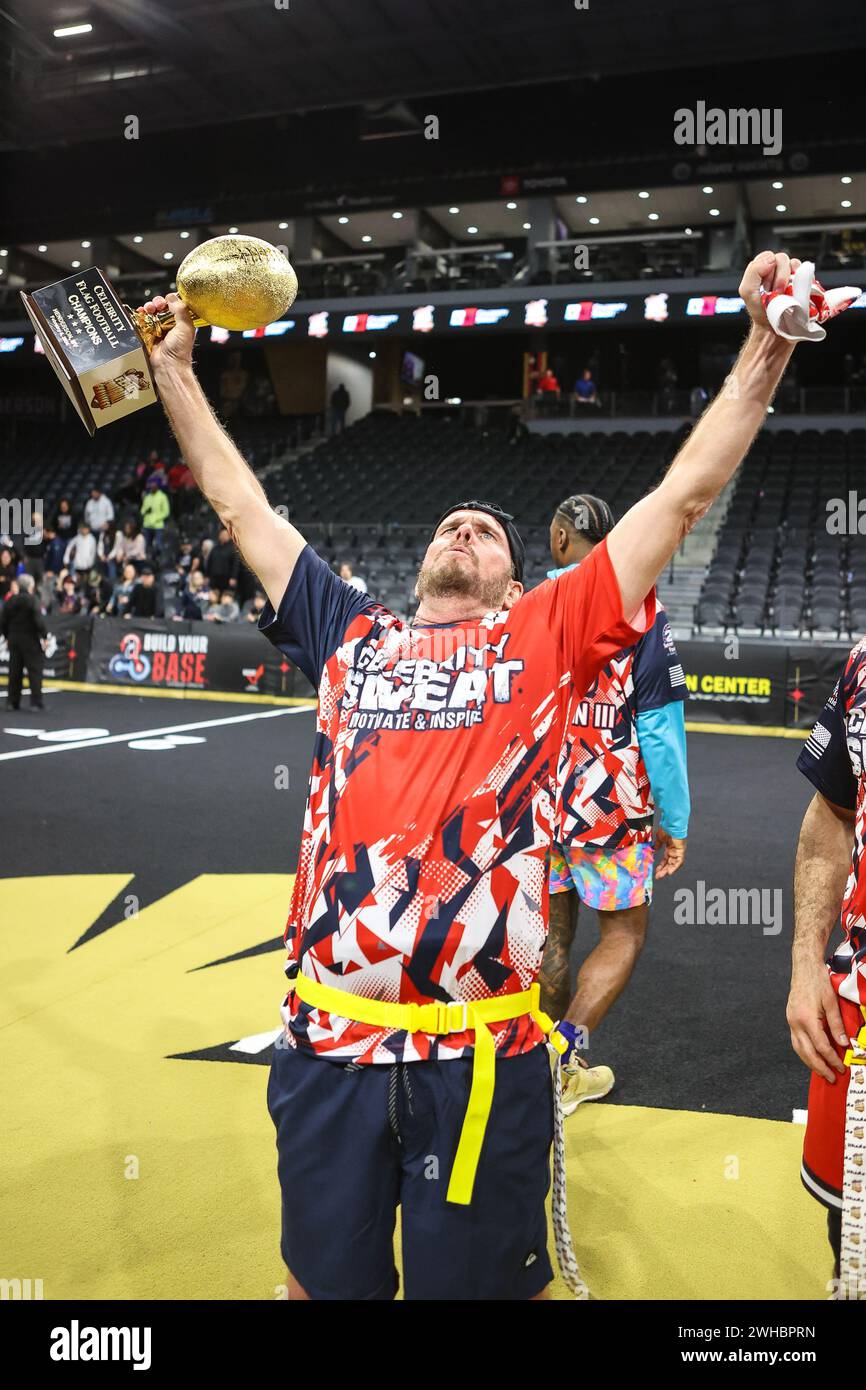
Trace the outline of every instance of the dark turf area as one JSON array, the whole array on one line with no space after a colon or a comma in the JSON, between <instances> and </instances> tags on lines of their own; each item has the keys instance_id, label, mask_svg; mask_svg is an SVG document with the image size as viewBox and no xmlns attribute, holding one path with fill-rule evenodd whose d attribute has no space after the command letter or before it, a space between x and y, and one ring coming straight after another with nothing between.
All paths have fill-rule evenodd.
<instances>
[{"instance_id":1,"label":"dark turf area","mask_svg":"<svg viewBox=\"0 0 866 1390\"><path fill-rule=\"evenodd\" d=\"M693 816L687 863L679 874L658 884L647 946L628 991L594 1037L590 1060L612 1064L619 1082L611 1099L622 1103L734 1112L790 1121L792 1108L806 1105L807 1074L790 1049L784 1016L791 939L791 877L797 833L811 790L794 765L800 744L789 740L693 734L688 737ZM123 744L0 761L0 784L5 811L0 873L13 875L135 871L136 881L129 886L144 906L201 872L275 872L294 868L309 766L314 714L286 710L277 717L192 731L207 742L160 751L135 751ZM105 728L113 734L250 715L268 705L185 701L65 691L48 695L48 713L0 715L0 754L46 745L5 732L9 729ZM765 934L760 925L677 925L673 919L675 891L695 888L700 879L710 888L780 889L784 923L778 935ZM579 954L596 940L595 914L583 911L577 941ZM276 765L288 767L290 789L275 789ZM109 929L119 914L112 908L90 931Z\"/></svg>"}]
</instances>

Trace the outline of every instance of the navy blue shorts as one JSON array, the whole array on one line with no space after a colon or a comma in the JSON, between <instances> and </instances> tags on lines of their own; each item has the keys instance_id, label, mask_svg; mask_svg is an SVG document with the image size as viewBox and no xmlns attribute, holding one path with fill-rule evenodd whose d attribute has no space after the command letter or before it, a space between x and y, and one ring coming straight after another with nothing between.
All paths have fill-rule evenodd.
<instances>
[{"instance_id":1,"label":"navy blue shorts","mask_svg":"<svg viewBox=\"0 0 866 1390\"><path fill-rule=\"evenodd\" d=\"M550 1183L549 1155L553 1136L553 1099L548 1049L542 1045L515 1057L497 1060L494 1097L469 1207L446 1202L446 1192L469 1097L472 1059L358 1065L332 1062L284 1045L275 1049L268 1085L268 1107L277 1131L278 1171L282 1194L282 1256L290 1272L313 1300L391 1300L399 1288L392 1244L397 1208L401 1208L404 1297L413 1300L526 1300L540 1293L552 1279L544 1204Z\"/></svg>"}]
</instances>

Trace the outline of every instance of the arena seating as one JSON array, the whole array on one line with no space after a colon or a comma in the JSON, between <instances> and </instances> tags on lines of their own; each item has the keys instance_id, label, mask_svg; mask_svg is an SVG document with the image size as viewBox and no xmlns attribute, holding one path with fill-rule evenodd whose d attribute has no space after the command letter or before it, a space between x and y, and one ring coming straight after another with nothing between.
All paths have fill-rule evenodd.
<instances>
[{"instance_id":1,"label":"arena seating","mask_svg":"<svg viewBox=\"0 0 866 1390\"><path fill-rule=\"evenodd\" d=\"M660 477L677 446L676 433L550 434L508 443L503 432L472 430L457 420L438 417L404 418L377 412L300 459L289 463L269 486L273 499L283 489L293 517L317 549L335 563L348 559L382 600L402 613L413 609L412 587L434 523L449 505L466 498L491 499L516 515L527 546L527 584L540 582L549 567L548 530L554 504L576 490L602 493L620 515Z\"/></svg>"},{"instance_id":2,"label":"arena seating","mask_svg":"<svg viewBox=\"0 0 866 1390\"><path fill-rule=\"evenodd\" d=\"M866 630L866 576L856 538L828 532L828 502L857 490L858 472L866 451L866 430L829 430L763 432L757 439L741 472L695 612L696 629L707 634L730 631L745 635L847 639Z\"/></svg>"},{"instance_id":3,"label":"arena seating","mask_svg":"<svg viewBox=\"0 0 866 1390\"><path fill-rule=\"evenodd\" d=\"M526 583L540 583L548 567L548 529L553 506L562 497L580 490L604 495L619 516L660 479L683 438L682 431L529 435L510 444L501 428L478 430L462 418L431 415L402 417L378 410L341 434L304 451L290 451L285 420L241 420L233 430L241 448L265 480L273 505L282 505L318 551L332 564L348 561L380 599L404 615L414 610L413 585L433 524L448 504L469 497L492 500L516 514L527 545ZM764 432L758 437L739 475L694 612L695 634L841 639L866 631L866 573L857 539L827 532L827 501L857 490L858 473L866 448L866 429ZM48 517L64 495L79 510L95 480L110 494L152 448L171 461L177 452L157 412L144 412L90 440L72 428L22 422L0 452L8 494L41 497ZM204 502L182 525L193 536L215 533L215 521Z\"/></svg>"}]
</instances>

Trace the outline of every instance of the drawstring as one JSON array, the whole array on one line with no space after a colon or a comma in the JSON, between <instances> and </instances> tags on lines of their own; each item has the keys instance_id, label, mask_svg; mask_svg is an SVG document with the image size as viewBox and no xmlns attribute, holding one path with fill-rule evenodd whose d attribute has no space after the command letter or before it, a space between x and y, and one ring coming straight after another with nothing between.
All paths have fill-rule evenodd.
<instances>
[{"instance_id":1,"label":"drawstring","mask_svg":"<svg viewBox=\"0 0 866 1390\"><path fill-rule=\"evenodd\" d=\"M590 1297L589 1290L582 1277L575 1252L568 1220L566 1184L564 1133L564 1120L562 1106L562 1089L559 1056L554 1050L552 1061L552 1077L554 1116L554 1138L553 1143L554 1157L551 1208L556 1256L562 1277L576 1300L587 1301Z\"/></svg>"}]
</instances>

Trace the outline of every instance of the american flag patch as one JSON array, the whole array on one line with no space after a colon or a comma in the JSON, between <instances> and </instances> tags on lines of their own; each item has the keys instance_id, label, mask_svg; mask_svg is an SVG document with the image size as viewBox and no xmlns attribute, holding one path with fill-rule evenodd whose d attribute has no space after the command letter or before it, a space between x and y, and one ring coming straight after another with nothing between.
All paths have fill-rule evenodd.
<instances>
[{"instance_id":1,"label":"american flag patch","mask_svg":"<svg viewBox=\"0 0 866 1390\"><path fill-rule=\"evenodd\" d=\"M670 681L672 687L678 686L686 684L684 672L681 665L678 664L670 667Z\"/></svg>"},{"instance_id":2,"label":"american flag patch","mask_svg":"<svg viewBox=\"0 0 866 1390\"><path fill-rule=\"evenodd\" d=\"M822 724L817 723L813 728L805 744L805 749L818 760L831 742L831 734Z\"/></svg>"}]
</instances>

